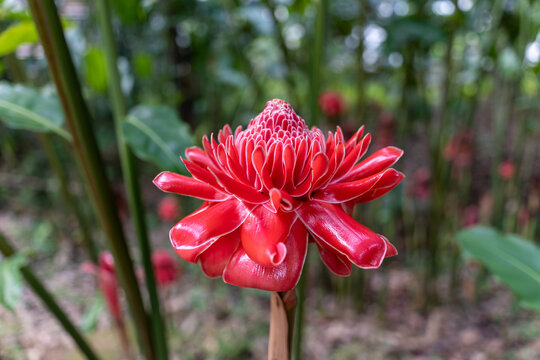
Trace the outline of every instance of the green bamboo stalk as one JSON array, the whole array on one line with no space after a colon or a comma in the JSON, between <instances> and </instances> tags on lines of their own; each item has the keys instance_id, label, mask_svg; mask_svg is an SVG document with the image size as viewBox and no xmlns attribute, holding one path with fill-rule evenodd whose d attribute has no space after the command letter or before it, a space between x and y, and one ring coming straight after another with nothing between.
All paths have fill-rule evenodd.
<instances>
[{"instance_id":1,"label":"green bamboo stalk","mask_svg":"<svg viewBox=\"0 0 540 360\"><path fill-rule=\"evenodd\" d=\"M278 45L282 53L284 62L286 67L286 81L289 94L291 98L290 102L298 106L298 100L296 95L295 86L295 82L292 74L295 64L286 43L282 33L282 30L276 17L275 16L275 8L270 0L263 0L263 4L267 7L267 9L270 13L270 18L273 24L274 31L276 36Z\"/></svg>"},{"instance_id":2,"label":"green bamboo stalk","mask_svg":"<svg viewBox=\"0 0 540 360\"><path fill-rule=\"evenodd\" d=\"M151 334L151 326L144 307L126 240L116 207L111 200L113 198L106 174L105 169L92 128L93 121L81 92L80 84L65 39L55 4L53 0L29 0L28 2L49 66L52 77L56 85L59 97L65 113L68 124L72 134L74 147L79 161L83 167L86 181L91 192L91 197L107 237L115 262L116 269L124 289L131 312L133 316L140 346L147 359L154 359L154 353Z\"/></svg>"},{"instance_id":3,"label":"green bamboo stalk","mask_svg":"<svg viewBox=\"0 0 540 360\"><path fill-rule=\"evenodd\" d=\"M122 92L120 78L117 65L117 54L111 20L111 14L109 3L105 0L97 0L97 16L102 35L107 66L109 91L111 96L113 113L121 164L129 205L135 228L145 275L146 286L148 291L151 309L152 334L157 359L168 359L167 340L165 325L161 315L159 298L151 258L152 251L149 239L143 204L140 194L140 190L138 178L134 163L135 159L125 140L122 129L122 123L126 117L126 106L124 96Z\"/></svg>"},{"instance_id":4,"label":"green bamboo stalk","mask_svg":"<svg viewBox=\"0 0 540 360\"><path fill-rule=\"evenodd\" d=\"M316 2L317 10L313 37L311 47L312 50L311 55L310 81L309 102L310 124L314 125L318 124L319 113L318 98L321 87L321 81L322 63L324 56L325 24L326 20L327 0L320 0Z\"/></svg>"},{"instance_id":5,"label":"green bamboo stalk","mask_svg":"<svg viewBox=\"0 0 540 360\"><path fill-rule=\"evenodd\" d=\"M49 311L54 316L64 329L72 338L78 347L80 351L84 354L87 359L94 360L100 359L89 344L84 338L77 328L55 300L54 296L50 293L39 279L35 275L28 266L24 265L19 269L22 275L35 294L38 296ZM16 250L0 232L0 251L6 258L16 254Z\"/></svg>"},{"instance_id":6,"label":"green bamboo stalk","mask_svg":"<svg viewBox=\"0 0 540 360\"><path fill-rule=\"evenodd\" d=\"M80 208L77 204L74 197L69 189L68 180L62 168L61 162L48 134L39 134L39 138L47 156L50 165L58 180L60 191L65 203L73 212L78 222L79 228L81 232L81 239L89 258L92 262L97 264L98 258L96 247L91 235L90 227Z\"/></svg>"}]
</instances>

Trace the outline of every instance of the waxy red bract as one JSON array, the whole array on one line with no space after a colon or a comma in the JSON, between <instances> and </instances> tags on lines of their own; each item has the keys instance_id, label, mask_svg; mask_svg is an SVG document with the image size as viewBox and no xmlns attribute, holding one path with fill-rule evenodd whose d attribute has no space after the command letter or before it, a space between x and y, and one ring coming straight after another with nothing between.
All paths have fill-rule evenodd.
<instances>
[{"instance_id":1,"label":"waxy red bract","mask_svg":"<svg viewBox=\"0 0 540 360\"><path fill-rule=\"evenodd\" d=\"M350 274L351 264L368 269L379 267L385 257L396 255L397 251L387 239L358 223L350 215L355 203L371 201L385 194L399 184L404 175L390 167L402 156L402 150L387 146L360 162L366 152L371 138L369 134L363 136L363 126L350 140L345 140L340 128L326 136L317 128L308 129L305 123L285 101L275 99L267 103L263 112L251 121L247 129L237 128L234 134L228 125L220 131L217 137L203 138L203 148L189 148L183 161L193 178L169 172L163 172L154 179L154 184L164 191L198 198L205 201L200 208L176 224L170 232L170 239L177 253L186 260L195 263L199 262L204 273L211 277L223 277L225 282L235 285L272 291L284 291L294 288L299 279L306 256L308 242L315 242L324 263L337 275L346 276Z\"/></svg>"}]
</instances>

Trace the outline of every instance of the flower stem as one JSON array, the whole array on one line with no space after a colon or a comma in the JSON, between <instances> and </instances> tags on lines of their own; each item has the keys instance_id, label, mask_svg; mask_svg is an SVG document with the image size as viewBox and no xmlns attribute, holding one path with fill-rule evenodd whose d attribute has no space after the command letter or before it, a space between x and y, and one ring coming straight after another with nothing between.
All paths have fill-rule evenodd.
<instances>
[{"instance_id":1,"label":"flower stem","mask_svg":"<svg viewBox=\"0 0 540 360\"><path fill-rule=\"evenodd\" d=\"M294 314L294 324L296 324L293 329L291 350L292 358L294 360L301 360L303 322L304 304L305 296L305 292L307 272L307 267L304 267L304 270L297 285L296 289L297 289L296 293L297 297L296 306L296 310Z\"/></svg>"},{"instance_id":2,"label":"flower stem","mask_svg":"<svg viewBox=\"0 0 540 360\"><path fill-rule=\"evenodd\" d=\"M120 78L117 65L117 54L111 20L111 14L109 3L105 0L97 0L98 11L97 15L103 39L108 74L109 92L111 96L114 119L121 164L129 205L135 228L145 275L146 286L148 291L151 309L152 334L156 353L156 359L168 359L167 340L165 326L161 313L159 299L151 258L152 249L148 237L148 233L142 200L140 194L139 184L136 170L134 164L135 159L124 138L122 128L122 123L126 116L126 108L124 96L122 92Z\"/></svg>"},{"instance_id":3,"label":"flower stem","mask_svg":"<svg viewBox=\"0 0 540 360\"><path fill-rule=\"evenodd\" d=\"M268 351L268 360L289 360L290 358L291 340L294 327L294 319L296 300L295 289L283 293L271 292L270 305L271 303L270 322L269 344Z\"/></svg>"},{"instance_id":4,"label":"flower stem","mask_svg":"<svg viewBox=\"0 0 540 360\"><path fill-rule=\"evenodd\" d=\"M79 81L65 39L55 4L53 0L29 0L28 4L47 59L50 71L59 95L73 139L73 144L79 161L84 169L85 179L92 194L91 198L109 242L109 246L115 259L115 265L129 305L134 320L140 346L147 359L154 359L154 353L151 334L151 329L141 296L123 229L117 210L112 201L112 194L105 171L105 167L99 151L92 127L93 121L81 92Z\"/></svg>"},{"instance_id":5,"label":"flower stem","mask_svg":"<svg viewBox=\"0 0 540 360\"><path fill-rule=\"evenodd\" d=\"M87 359L95 360L99 359L97 355L87 342L73 323L58 304L52 294L47 290L43 284L34 274L27 265L20 267L20 272L28 284L50 312L58 321L67 333L71 336L73 340ZM14 248L9 242L1 233L0 235L0 251L4 256L9 257L17 254Z\"/></svg>"}]
</instances>

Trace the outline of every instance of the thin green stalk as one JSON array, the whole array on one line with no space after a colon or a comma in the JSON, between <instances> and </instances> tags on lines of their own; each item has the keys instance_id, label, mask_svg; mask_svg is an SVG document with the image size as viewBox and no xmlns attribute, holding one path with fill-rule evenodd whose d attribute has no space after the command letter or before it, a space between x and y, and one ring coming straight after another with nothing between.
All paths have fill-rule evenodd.
<instances>
[{"instance_id":1,"label":"thin green stalk","mask_svg":"<svg viewBox=\"0 0 540 360\"><path fill-rule=\"evenodd\" d=\"M67 315L58 304L53 296L46 288L43 284L34 274L29 267L25 265L20 268L20 272L33 291L41 300L46 307L50 312L58 321L64 329L72 338L80 350L86 357L88 359L95 360L99 359L97 355ZM16 254L16 250L2 234L0 234L0 251L6 258Z\"/></svg>"},{"instance_id":2,"label":"thin green stalk","mask_svg":"<svg viewBox=\"0 0 540 360\"><path fill-rule=\"evenodd\" d=\"M293 59L284 39L281 28L277 19L275 15L275 8L272 4L270 0L263 0L263 3L267 8L270 14L270 18L273 24L274 31L276 36L278 45L282 53L284 62L286 67L286 75L285 75L287 87L289 94L290 98L290 102L298 106L298 99L296 95L295 86L295 82L293 77L292 72L295 66Z\"/></svg>"},{"instance_id":3,"label":"thin green stalk","mask_svg":"<svg viewBox=\"0 0 540 360\"><path fill-rule=\"evenodd\" d=\"M154 359L154 353L150 323L146 313L121 222L116 208L112 200L112 194L105 171L105 167L99 151L92 127L93 121L81 92L80 84L65 39L55 4L53 0L29 0L28 2L49 66L50 71L58 92L73 139L73 145L79 161L83 167L85 175L85 179L92 194L91 198L98 214L115 260L116 269L125 292L128 303L134 320L140 346L147 359Z\"/></svg>"},{"instance_id":4,"label":"thin green stalk","mask_svg":"<svg viewBox=\"0 0 540 360\"><path fill-rule=\"evenodd\" d=\"M156 354L156 359L168 359L167 340L165 325L161 313L158 293L151 258L152 251L147 228L143 203L141 198L137 173L134 164L135 159L125 140L122 129L122 123L126 117L126 108L124 96L122 92L120 78L117 65L117 55L111 21L111 14L109 3L105 0L97 0L98 11L97 15L102 34L107 65L109 90L111 96L114 120L122 170L130 209L141 254L140 254L145 274L145 279L150 301L151 309L152 333Z\"/></svg>"},{"instance_id":5,"label":"thin green stalk","mask_svg":"<svg viewBox=\"0 0 540 360\"><path fill-rule=\"evenodd\" d=\"M85 248L91 261L97 264L97 251L91 236L89 225L81 211L69 189L68 180L63 169L58 155L51 142L49 134L41 133L38 136L46 155L50 165L57 178L60 187L60 191L65 202L72 210L78 222L81 232L82 241ZM6 57L6 61L9 71L16 82L23 83L27 83L28 81L25 70L17 59L11 54Z\"/></svg>"},{"instance_id":6,"label":"thin green stalk","mask_svg":"<svg viewBox=\"0 0 540 360\"><path fill-rule=\"evenodd\" d=\"M309 122L312 126L318 124L319 111L318 104L318 98L321 87L322 63L324 56L325 23L326 19L327 0L320 0L316 2L317 10L311 48L311 65L309 83L310 81L309 102L309 110L310 117Z\"/></svg>"},{"instance_id":7,"label":"thin green stalk","mask_svg":"<svg viewBox=\"0 0 540 360\"><path fill-rule=\"evenodd\" d=\"M367 102L365 98L365 84L367 76L364 66L363 55L365 49L364 40L364 36L360 36L360 39L358 47L356 51L357 57L357 93L358 91L356 108L357 116L357 120L359 124L365 124L365 119L367 112L366 106ZM359 28L363 30L367 17L367 4L362 0L360 0L360 12L358 20L358 24Z\"/></svg>"},{"instance_id":8,"label":"thin green stalk","mask_svg":"<svg viewBox=\"0 0 540 360\"><path fill-rule=\"evenodd\" d=\"M97 263L98 259L96 247L91 235L90 227L75 199L69 190L68 180L63 169L58 155L51 142L50 137L46 134L39 134L39 138L47 156L50 165L57 178L62 196L65 202L72 211L76 218L81 232L81 238L84 246L90 259L93 263Z\"/></svg>"}]
</instances>

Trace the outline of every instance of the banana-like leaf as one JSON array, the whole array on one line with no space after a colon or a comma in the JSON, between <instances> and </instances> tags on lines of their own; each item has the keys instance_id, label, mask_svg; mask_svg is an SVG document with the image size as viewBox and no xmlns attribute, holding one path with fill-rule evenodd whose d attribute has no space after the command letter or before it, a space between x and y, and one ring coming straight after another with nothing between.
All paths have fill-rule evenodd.
<instances>
[{"instance_id":1,"label":"banana-like leaf","mask_svg":"<svg viewBox=\"0 0 540 360\"><path fill-rule=\"evenodd\" d=\"M131 110L123 124L123 130L125 139L135 154L141 159L152 162L161 170L167 170L185 172L185 168L178 157L183 155L186 148L193 145L192 139L189 126L180 120L174 109L164 106L159 106L139 105Z\"/></svg>"},{"instance_id":2,"label":"banana-like leaf","mask_svg":"<svg viewBox=\"0 0 540 360\"><path fill-rule=\"evenodd\" d=\"M467 252L486 266L494 275L511 288L515 295L519 298L522 305L529 308L540 310L540 248L533 243L515 235L503 234L491 228L478 226L460 231L457 235L458 241Z\"/></svg>"},{"instance_id":3,"label":"banana-like leaf","mask_svg":"<svg viewBox=\"0 0 540 360\"><path fill-rule=\"evenodd\" d=\"M62 109L56 96L39 91L33 88L21 85L14 85L7 82L0 82L0 120L4 122L8 127L16 129L22 129L39 132L53 132L71 142L71 135L62 128L64 121Z\"/></svg>"}]
</instances>

